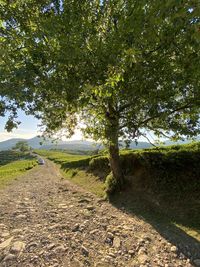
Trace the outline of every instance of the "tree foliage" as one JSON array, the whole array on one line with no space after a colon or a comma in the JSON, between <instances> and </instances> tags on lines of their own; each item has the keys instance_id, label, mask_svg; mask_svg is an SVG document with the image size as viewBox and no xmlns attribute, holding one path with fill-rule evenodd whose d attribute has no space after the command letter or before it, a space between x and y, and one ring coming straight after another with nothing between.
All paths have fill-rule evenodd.
<instances>
[{"instance_id":1,"label":"tree foliage","mask_svg":"<svg viewBox=\"0 0 200 267\"><path fill-rule=\"evenodd\" d=\"M11 113L10 122L17 118L16 109L20 107L26 110L27 114L32 114L41 119L44 126L44 131L48 136L59 131L66 135L72 135L78 122L83 126L85 135L97 140L102 140L112 148L113 143L115 148L111 153L118 154L118 137L125 140L136 139L142 136L148 137L147 132L151 131L158 136L172 136L176 138L197 135L200 131L199 123L200 103L200 6L198 0L188 1L122 0L105 1L89 0L77 1L67 0L59 1L35 0L23 1L17 0L12 2L1 1L1 59L0 63L1 73L1 98L0 107L1 115L8 109ZM116 157L115 162L120 158Z\"/></svg>"},{"instance_id":2,"label":"tree foliage","mask_svg":"<svg viewBox=\"0 0 200 267\"><path fill-rule=\"evenodd\" d=\"M14 147L11 149L16 150L18 150L22 152L25 152L30 150L30 147L26 141L18 141Z\"/></svg>"}]
</instances>

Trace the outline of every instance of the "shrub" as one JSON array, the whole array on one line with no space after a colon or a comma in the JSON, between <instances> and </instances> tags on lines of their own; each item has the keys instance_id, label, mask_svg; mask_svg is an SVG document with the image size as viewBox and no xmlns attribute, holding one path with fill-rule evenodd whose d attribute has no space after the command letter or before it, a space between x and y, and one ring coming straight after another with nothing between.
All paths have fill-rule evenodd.
<instances>
[{"instance_id":1,"label":"shrub","mask_svg":"<svg viewBox=\"0 0 200 267\"><path fill-rule=\"evenodd\" d=\"M89 162L89 169L91 170L95 170L104 171L104 172L109 170L109 161L107 156L100 156L98 157L92 158Z\"/></svg>"},{"instance_id":2,"label":"shrub","mask_svg":"<svg viewBox=\"0 0 200 267\"><path fill-rule=\"evenodd\" d=\"M116 179L113 176L111 172L106 178L105 183L105 191L108 196L112 194L117 191L118 187Z\"/></svg>"}]
</instances>

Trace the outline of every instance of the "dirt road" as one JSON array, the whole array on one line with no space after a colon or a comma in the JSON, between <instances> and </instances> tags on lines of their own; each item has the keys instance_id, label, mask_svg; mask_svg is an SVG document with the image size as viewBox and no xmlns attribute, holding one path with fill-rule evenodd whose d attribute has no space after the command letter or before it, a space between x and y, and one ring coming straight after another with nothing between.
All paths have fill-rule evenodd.
<instances>
[{"instance_id":1,"label":"dirt road","mask_svg":"<svg viewBox=\"0 0 200 267\"><path fill-rule=\"evenodd\" d=\"M45 166L39 166L19 178L10 185L0 191L0 266L24 267L37 266L61 267L68 266L74 267L87 266L105 267L120 266L118 267L127 266L133 267L140 266L154 267L158 266L169 267L182 266L186 267L193 266L185 256L177 250L177 247L167 242L152 226L137 218L133 217L88 193L76 186L71 184L62 178L55 166L50 162L46 162Z\"/></svg>"}]
</instances>

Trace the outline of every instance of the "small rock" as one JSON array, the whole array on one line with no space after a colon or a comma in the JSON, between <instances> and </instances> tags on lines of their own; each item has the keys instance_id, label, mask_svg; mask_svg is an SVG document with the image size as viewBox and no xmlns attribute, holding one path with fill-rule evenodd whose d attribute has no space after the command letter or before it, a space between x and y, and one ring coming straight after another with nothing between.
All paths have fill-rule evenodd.
<instances>
[{"instance_id":1,"label":"small rock","mask_svg":"<svg viewBox=\"0 0 200 267\"><path fill-rule=\"evenodd\" d=\"M17 219L26 219L28 217L24 214L19 214L21 215L17 215L16 218Z\"/></svg>"},{"instance_id":2,"label":"small rock","mask_svg":"<svg viewBox=\"0 0 200 267\"><path fill-rule=\"evenodd\" d=\"M95 267L110 267L110 265L104 262L97 262L95 265Z\"/></svg>"},{"instance_id":3,"label":"small rock","mask_svg":"<svg viewBox=\"0 0 200 267\"><path fill-rule=\"evenodd\" d=\"M35 242L32 242L28 244L26 249L30 252L33 252L38 246L39 245Z\"/></svg>"},{"instance_id":4,"label":"small rock","mask_svg":"<svg viewBox=\"0 0 200 267\"><path fill-rule=\"evenodd\" d=\"M12 254L13 253L17 253L15 254L21 253L24 249L26 245L25 243L20 241L15 241L17 242L14 242L10 250Z\"/></svg>"},{"instance_id":5,"label":"small rock","mask_svg":"<svg viewBox=\"0 0 200 267\"><path fill-rule=\"evenodd\" d=\"M138 260L140 264L144 264L148 262L148 256L146 254L142 254L138 256Z\"/></svg>"},{"instance_id":6,"label":"small rock","mask_svg":"<svg viewBox=\"0 0 200 267\"><path fill-rule=\"evenodd\" d=\"M89 256L89 252L86 247L82 246L81 249L84 256L88 257Z\"/></svg>"},{"instance_id":7,"label":"small rock","mask_svg":"<svg viewBox=\"0 0 200 267\"><path fill-rule=\"evenodd\" d=\"M4 261L8 261L13 260L16 258L16 255L12 254L7 254L9 255L5 256Z\"/></svg>"},{"instance_id":8,"label":"small rock","mask_svg":"<svg viewBox=\"0 0 200 267\"><path fill-rule=\"evenodd\" d=\"M135 254L134 250L130 250L129 249L128 254L132 255L131 256Z\"/></svg>"},{"instance_id":9,"label":"small rock","mask_svg":"<svg viewBox=\"0 0 200 267\"><path fill-rule=\"evenodd\" d=\"M57 246L54 250L55 252L56 253L62 253L66 251L66 248L62 245Z\"/></svg>"},{"instance_id":10,"label":"small rock","mask_svg":"<svg viewBox=\"0 0 200 267\"><path fill-rule=\"evenodd\" d=\"M113 247L117 248L118 249L119 249L121 245L121 241L119 237L115 237L113 240Z\"/></svg>"},{"instance_id":11,"label":"small rock","mask_svg":"<svg viewBox=\"0 0 200 267\"><path fill-rule=\"evenodd\" d=\"M92 235L100 231L97 229L93 229L95 230L90 231L91 236Z\"/></svg>"},{"instance_id":12,"label":"small rock","mask_svg":"<svg viewBox=\"0 0 200 267\"><path fill-rule=\"evenodd\" d=\"M6 238L10 236L10 234L7 230L5 233L4 231L1 235L0 233L1 237Z\"/></svg>"},{"instance_id":13,"label":"small rock","mask_svg":"<svg viewBox=\"0 0 200 267\"><path fill-rule=\"evenodd\" d=\"M113 258L116 258L116 255L115 254L110 252L108 255L109 256Z\"/></svg>"},{"instance_id":14,"label":"small rock","mask_svg":"<svg viewBox=\"0 0 200 267\"><path fill-rule=\"evenodd\" d=\"M200 259L196 259L193 261L196 266L199 267L200 267Z\"/></svg>"},{"instance_id":15,"label":"small rock","mask_svg":"<svg viewBox=\"0 0 200 267\"><path fill-rule=\"evenodd\" d=\"M89 199L83 198L79 200L78 203L89 203L91 201Z\"/></svg>"},{"instance_id":16,"label":"small rock","mask_svg":"<svg viewBox=\"0 0 200 267\"><path fill-rule=\"evenodd\" d=\"M89 205L86 207L88 208L86 209L91 211L95 209L95 207L91 205Z\"/></svg>"},{"instance_id":17,"label":"small rock","mask_svg":"<svg viewBox=\"0 0 200 267\"><path fill-rule=\"evenodd\" d=\"M141 247L138 252L138 255L145 254L146 254L146 249L143 247Z\"/></svg>"},{"instance_id":18,"label":"small rock","mask_svg":"<svg viewBox=\"0 0 200 267\"><path fill-rule=\"evenodd\" d=\"M111 261L112 263L113 259L111 256L108 255L104 257L104 261L106 262L110 262Z\"/></svg>"},{"instance_id":19,"label":"small rock","mask_svg":"<svg viewBox=\"0 0 200 267\"><path fill-rule=\"evenodd\" d=\"M91 211L88 210L88 209L84 209L81 211L82 215L86 218L88 218L92 215Z\"/></svg>"},{"instance_id":20,"label":"small rock","mask_svg":"<svg viewBox=\"0 0 200 267\"><path fill-rule=\"evenodd\" d=\"M171 252L177 252L177 247L175 246L173 246L170 248Z\"/></svg>"},{"instance_id":21,"label":"small rock","mask_svg":"<svg viewBox=\"0 0 200 267\"><path fill-rule=\"evenodd\" d=\"M13 229L12 233L15 234L23 233L21 232L24 230L21 229Z\"/></svg>"},{"instance_id":22,"label":"small rock","mask_svg":"<svg viewBox=\"0 0 200 267\"><path fill-rule=\"evenodd\" d=\"M47 248L48 250L52 250L56 245L57 244L52 243L48 245Z\"/></svg>"},{"instance_id":23,"label":"small rock","mask_svg":"<svg viewBox=\"0 0 200 267\"><path fill-rule=\"evenodd\" d=\"M49 228L49 230L59 229L61 226L58 222L57 224L51 225Z\"/></svg>"},{"instance_id":24,"label":"small rock","mask_svg":"<svg viewBox=\"0 0 200 267\"><path fill-rule=\"evenodd\" d=\"M76 232L79 231L80 226L77 222L77 224L75 224L72 230L72 232Z\"/></svg>"},{"instance_id":25,"label":"small rock","mask_svg":"<svg viewBox=\"0 0 200 267\"><path fill-rule=\"evenodd\" d=\"M9 245L10 247L10 244L14 237L12 237L8 239L0 244L0 250L7 248Z\"/></svg>"},{"instance_id":26,"label":"small rock","mask_svg":"<svg viewBox=\"0 0 200 267\"><path fill-rule=\"evenodd\" d=\"M111 239L112 241L114 239L114 235L110 232L107 233L107 238Z\"/></svg>"}]
</instances>

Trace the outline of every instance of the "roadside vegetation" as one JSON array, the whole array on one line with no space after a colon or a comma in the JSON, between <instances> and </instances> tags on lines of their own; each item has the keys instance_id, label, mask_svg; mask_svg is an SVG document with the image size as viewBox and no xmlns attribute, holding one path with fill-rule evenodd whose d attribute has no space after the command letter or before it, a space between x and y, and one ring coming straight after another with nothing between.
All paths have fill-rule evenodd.
<instances>
[{"instance_id":1,"label":"roadside vegetation","mask_svg":"<svg viewBox=\"0 0 200 267\"><path fill-rule=\"evenodd\" d=\"M58 164L64 177L101 197L108 197L113 204L120 208L123 206L128 212L142 216L145 220L157 223L164 223L169 222L200 241L200 216L199 212L200 208L200 168L199 164L200 158L200 142L193 143L184 145L163 146L156 148L137 150L121 150L120 155L121 163L126 182L125 190L119 192L115 180L110 172L108 156L104 151L104 155L91 157L80 155L72 155L62 152L38 150L37 153L48 158Z\"/></svg>"},{"instance_id":2,"label":"roadside vegetation","mask_svg":"<svg viewBox=\"0 0 200 267\"><path fill-rule=\"evenodd\" d=\"M0 154L0 188L5 186L6 185L11 181L20 175L31 169L38 164L35 158L29 154L15 151L1 151Z\"/></svg>"}]
</instances>

